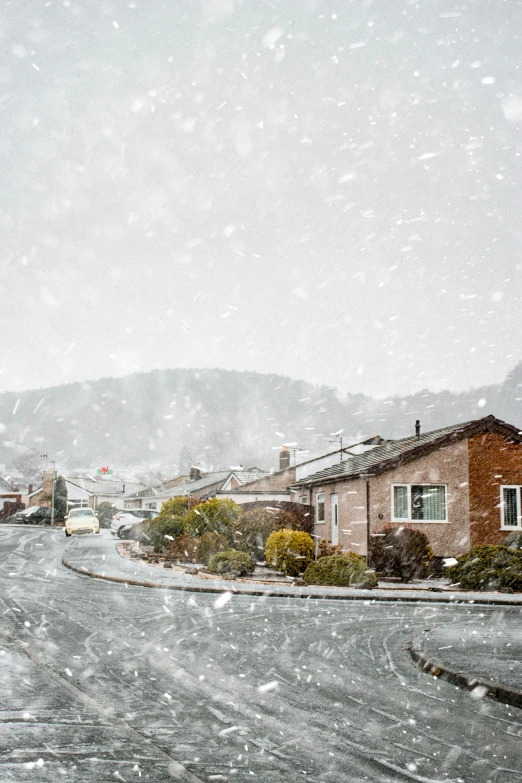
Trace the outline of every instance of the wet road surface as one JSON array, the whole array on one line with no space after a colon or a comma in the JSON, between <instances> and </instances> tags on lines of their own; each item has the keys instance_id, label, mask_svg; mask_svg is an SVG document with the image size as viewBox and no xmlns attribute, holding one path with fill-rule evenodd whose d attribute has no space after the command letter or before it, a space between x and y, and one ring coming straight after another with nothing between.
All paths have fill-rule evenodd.
<instances>
[{"instance_id":1,"label":"wet road surface","mask_svg":"<svg viewBox=\"0 0 522 783\"><path fill-rule=\"evenodd\" d=\"M304 781L487 781L505 783L522 780L522 710L481 699L418 671L405 649L410 638L438 625L513 622L520 617L520 608L332 601L182 593L113 584L77 575L60 565L66 541L62 531L31 528L0 528L0 781L169 781L258 781L262 783Z\"/></svg>"}]
</instances>

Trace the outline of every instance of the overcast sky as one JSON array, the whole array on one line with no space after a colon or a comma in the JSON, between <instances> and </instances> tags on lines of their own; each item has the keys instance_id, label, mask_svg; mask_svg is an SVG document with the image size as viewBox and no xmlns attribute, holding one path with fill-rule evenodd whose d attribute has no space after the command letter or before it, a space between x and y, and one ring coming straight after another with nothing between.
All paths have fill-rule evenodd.
<instances>
[{"instance_id":1,"label":"overcast sky","mask_svg":"<svg viewBox=\"0 0 522 783\"><path fill-rule=\"evenodd\" d=\"M21 389L163 367L220 367L280 373L374 395L400 394L426 387L460 389L499 381L522 356L522 186L522 3L517 0L358 0L335 2L313 0L4 0L0 14L0 220L1 232L0 389Z\"/></svg>"}]
</instances>

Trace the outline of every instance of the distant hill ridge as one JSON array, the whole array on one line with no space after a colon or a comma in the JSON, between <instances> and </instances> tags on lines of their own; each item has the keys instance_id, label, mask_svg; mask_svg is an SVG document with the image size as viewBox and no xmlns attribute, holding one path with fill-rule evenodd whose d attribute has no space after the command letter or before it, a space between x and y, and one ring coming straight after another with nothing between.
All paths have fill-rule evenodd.
<instances>
[{"instance_id":1,"label":"distant hill ridge","mask_svg":"<svg viewBox=\"0 0 522 783\"><path fill-rule=\"evenodd\" d=\"M376 434L393 438L405 436L413 430L415 419L420 419L423 431L491 414L522 427L522 365L521 361L502 383L460 393L421 391L413 395L378 400L359 394L342 395L334 389L276 375L215 369L169 369L35 390L0 393L0 462L11 464L19 453L48 453L50 458L70 468L114 463L120 465L157 465L171 475L195 462L201 462L216 470L239 464L269 468L277 465L277 449L284 443L295 443L300 449L317 450L328 445L328 434L342 429L346 443Z\"/></svg>"}]
</instances>

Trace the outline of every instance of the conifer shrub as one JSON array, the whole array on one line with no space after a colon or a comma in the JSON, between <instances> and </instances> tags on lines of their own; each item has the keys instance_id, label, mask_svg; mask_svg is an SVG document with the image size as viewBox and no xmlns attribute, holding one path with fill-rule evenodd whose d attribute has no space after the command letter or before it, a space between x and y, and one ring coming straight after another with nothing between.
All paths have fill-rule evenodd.
<instances>
[{"instance_id":1,"label":"conifer shrub","mask_svg":"<svg viewBox=\"0 0 522 783\"><path fill-rule=\"evenodd\" d=\"M247 552L256 561L264 559L265 545L270 534L281 527L278 514L273 513L262 507L258 507L243 513L237 520L234 527L234 544L236 549Z\"/></svg>"},{"instance_id":2,"label":"conifer shrub","mask_svg":"<svg viewBox=\"0 0 522 783\"><path fill-rule=\"evenodd\" d=\"M223 499L213 498L213 499L200 503L189 511L184 518L185 532L194 537L199 537L207 533L213 532L225 536L231 546L234 540L234 527L235 523L242 512L240 507L233 501L229 499Z\"/></svg>"},{"instance_id":3,"label":"conifer shrub","mask_svg":"<svg viewBox=\"0 0 522 783\"><path fill-rule=\"evenodd\" d=\"M446 572L450 580L454 583L458 583L461 588L467 590L512 590L516 592L522 591L522 552L509 546L484 545L473 548L463 555L457 558L457 564L449 567Z\"/></svg>"},{"instance_id":4,"label":"conifer shrub","mask_svg":"<svg viewBox=\"0 0 522 783\"><path fill-rule=\"evenodd\" d=\"M422 578L428 576L432 553L427 536L419 531L402 527L387 526L379 533L370 538L370 562L373 569L389 577L396 577L405 582L415 578Z\"/></svg>"},{"instance_id":5,"label":"conifer shrub","mask_svg":"<svg viewBox=\"0 0 522 783\"><path fill-rule=\"evenodd\" d=\"M230 547L226 537L218 533L212 532L205 534L198 539L197 554L197 562L208 566L209 563L213 556L219 552L225 551Z\"/></svg>"},{"instance_id":6,"label":"conifer shrub","mask_svg":"<svg viewBox=\"0 0 522 783\"><path fill-rule=\"evenodd\" d=\"M211 559L208 568L211 573L220 574L233 574L237 576L246 576L252 574L255 569L255 565L251 557L245 552L231 549L216 553Z\"/></svg>"},{"instance_id":7,"label":"conifer shrub","mask_svg":"<svg viewBox=\"0 0 522 783\"><path fill-rule=\"evenodd\" d=\"M506 537L504 541L504 545L514 549L522 550L522 531L513 531Z\"/></svg>"},{"instance_id":8,"label":"conifer shrub","mask_svg":"<svg viewBox=\"0 0 522 783\"><path fill-rule=\"evenodd\" d=\"M182 562L191 563L197 562L199 542L198 539L187 534L183 533L178 537L173 540L169 541L164 550L165 556L170 560L174 560Z\"/></svg>"},{"instance_id":9,"label":"conifer shrub","mask_svg":"<svg viewBox=\"0 0 522 783\"><path fill-rule=\"evenodd\" d=\"M303 576L304 581L310 584L325 585L350 586L368 589L377 586L377 579L374 573L368 566L364 557L352 552L322 557L308 566Z\"/></svg>"},{"instance_id":10,"label":"conifer shrub","mask_svg":"<svg viewBox=\"0 0 522 783\"><path fill-rule=\"evenodd\" d=\"M284 529L272 532L266 541L265 556L267 564L282 571L289 576L297 576L304 571L314 558L314 543L312 538L309 534L302 531Z\"/></svg>"},{"instance_id":11,"label":"conifer shrub","mask_svg":"<svg viewBox=\"0 0 522 783\"><path fill-rule=\"evenodd\" d=\"M318 545L317 558L318 559L331 556L343 554L342 546L338 544L334 546L331 541L326 539L321 539ZM354 552L349 554L355 554Z\"/></svg>"}]
</instances>

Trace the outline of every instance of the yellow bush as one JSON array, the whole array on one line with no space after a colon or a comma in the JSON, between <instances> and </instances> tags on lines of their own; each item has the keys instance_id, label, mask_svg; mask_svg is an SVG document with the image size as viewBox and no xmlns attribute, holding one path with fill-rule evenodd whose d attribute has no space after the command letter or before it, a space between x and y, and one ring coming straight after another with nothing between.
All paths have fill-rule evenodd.
<instances>
[{"instance_id":1,"label":"yellow bush","mask_svg":"<svg viewBox=\"0 0 522 783\"><path fill-rule=\"evenodd\" d=\"M268 565L278 569L290 576L296 576L303 572L314 559L314 543L312 538L309 534L302 531L284 529L272 532L266 541L265 556Z\"/></svg>"}]
</instances>

